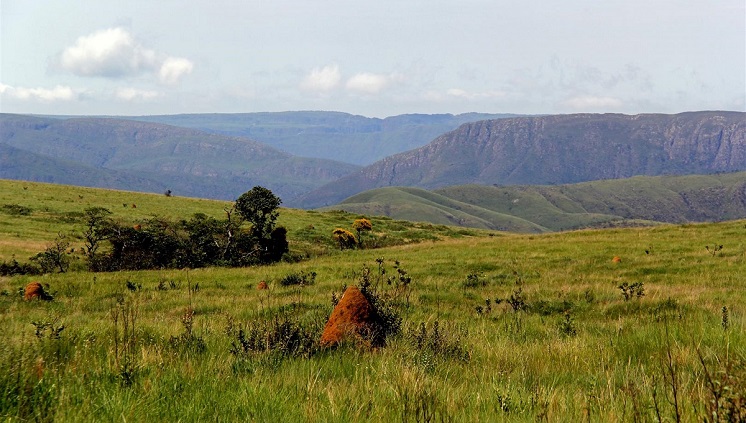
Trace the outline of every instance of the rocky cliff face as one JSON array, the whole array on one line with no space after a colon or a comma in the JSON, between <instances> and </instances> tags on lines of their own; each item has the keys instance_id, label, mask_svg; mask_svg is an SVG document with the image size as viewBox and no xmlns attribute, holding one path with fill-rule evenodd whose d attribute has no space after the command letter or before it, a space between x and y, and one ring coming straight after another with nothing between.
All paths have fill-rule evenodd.
<instances>
[{"instance_id":1,"label":"rocky cliff face","mask_svg":"<svg viewBox=\"0 0 746 423\"><path fill-rule=\"evenodd\" d=\"M635 175L692 174L746 170L746 112L692 112L673 115L647 114L643 115L595 114L562 115L491 120L465 124L421 148L389 157L321 188L304 197L300 205L310 207L335 204L349 196L368 189L387 186L413 186L430 188L473 183L490 185L539 184L557 184L630 177Z\"/></svg>"}]
</instances>

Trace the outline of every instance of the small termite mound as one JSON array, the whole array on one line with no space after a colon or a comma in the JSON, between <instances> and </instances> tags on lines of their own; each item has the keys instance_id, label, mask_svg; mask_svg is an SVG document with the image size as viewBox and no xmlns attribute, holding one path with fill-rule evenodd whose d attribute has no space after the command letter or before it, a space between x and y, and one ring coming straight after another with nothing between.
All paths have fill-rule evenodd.
<instances>
[{"instance_id":1,"label":"small termite mound","mask_svg":"<svg viewBox=\"0 0 746 423\"><path fill-rule=\"evenodd\" d=\"M339 302L333 310L321 336L320 343L321 347L334 347L346 340L360 341L364 344L374 348L383 347L385 343L384 333L379 315L373 305L357 287L350 286L345 291Z\"/></svg>"},{"instance_id":2,"label":"small termite mound","mask_svg":"<svg viewBox=\"0 0 746 423\"><path fill-rule=\"evenodd\" d=\"M34 299L39 299L49 301L53 299L51 295L47 293L41 283L37 282L31 282L25 287L24 296L24 300L28 301Z\"/></svg>"}]
</instances>

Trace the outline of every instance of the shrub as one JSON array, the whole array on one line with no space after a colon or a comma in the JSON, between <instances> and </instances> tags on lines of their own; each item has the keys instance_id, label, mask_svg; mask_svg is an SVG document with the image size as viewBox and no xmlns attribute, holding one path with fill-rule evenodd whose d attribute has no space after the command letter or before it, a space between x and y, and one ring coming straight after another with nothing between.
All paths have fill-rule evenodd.
<instances>
[{"instance_id":1,"label":"shrub","mask_svg":"<svg viewBox=\"0 0 746 423\"><path fill-rule=\"evenodd\" d=\"M484 275L480 275L476 273L469 273L466 277L462 287L469 288L483 287L487 285L487 282Z\"/></svg>"},{"instance_id":2,"label":"shrub","mask_svg":"<svg viewBox=\"0 0 746 423\"><path fill-rule=\"evenodd\" d=\"M372 229L372 225L371 221L365 218L361 218L354 221L352 227L357 233L357 241L361 247L363 245L362 234L364 232L370 232Z\"/></svg>"},{"instance_id":3,"label":"shrub","mask_svg":"<svg viewBox=\"0 0 746 423\"><path fill-rule=\"evenodd\" d=\"M635 297L638 299L645 295L644 290L644 282L637 282L630 284L624 282L618 286L625 301L629 301L631 298Z\"/></svg>"},{"instance_id":4,"label":"shrub","mask_svg":"<svg viewBox=\"0 0 746 423\"><path fill-rule=\"evenodd\" d=\"M564 336L573 337L577 335L577 329L574 321L571 316L569 312L565 312L564 317L558 324L559 328L559 332Z\"/></svg>"},{"instance_id":5,"label":"shrub","mask_svg":"<svg viewBox=\"0 0 746 423\"><path fill-rule=\"evenodd\" d=\"M316 272L309 272L307 273L302 271L300 272L292 273L285 276L280 280L280 285L285 286L298 285L302 286L311 285L315 284Z\"/></svg>"},{"instance_id":6,"label":"shrub","mask_svg":"<svg viewBox=\"0 0 746 423\"><path fill-rule=\"evenodd\" d=\"M511 295L506 301L510 305L514 312L524 311L528 309L528 305L525 300L523 296L522 288L519 286Z\"/></svg>"},{"instance_id":7,"label":"shrub","mask_svg":"<svg viewBox=\"0 0 746 423\"><path fill-rule=\"evenodd\" d=\"M464 343L463 339L467 334L466 330L451 326L441 326L439 321L435 320L429 330L427 324L422 321L416 329L412 328L407 329L405 336L408 342L417 352L415 359L417 364L425 365L426 369L431 365L434 367L436 360L455 360L467 362L470 358L470 352L463 347Z\"/></svg>"},{"instance_id":8,"label":"shrub","mask_svg":"<svg viewBox=\"0 0 746 423\"><path fill-rule=\"evenodd\" d=\"M70 244L67 240L66 237L60 234L44 251L32 257L31 260L38 262L43 273L51 273L56 272L63 273L67 271L70 265L71 259L68 250Z\"/></svg>"},{"instance_id":9,"label":"shrub","mask_svg":"<svg viewBox=\"0 0 746 423\"><path fill-rule=\"evenodd\" d=\"M231 344L230 353L239 358L245 358L253 354L270 353L277 353L283 357L310 357L319 351L318 340L321 334L320 328L313 324L305 324L285 313L267 321L256 321L248 323L245 329L240 329Z\"/></svg>"},{"instance_id":10,"label":"shrub","mask_svg":"<svg viewBox=\"0 0 746 423\"><path fill-rule=\"evenodd\" d=\"M169 341L171 346L176 352L184 354L198 354L206 351L206 344L204 340L201 336L197 336L193 333L194 311L190 306L181 317L181 322L185 331L178 336L172 336Z\"/></svg>"},{"instance_id":11,"label":"shrub","mask_svg":"<svg viewBox=\"0 0 746 423\"><path fill-rule=\"evenodd\" d=\"M42 269L29 263L20 263L14 258L9 262L0 262L0 276L28 275L38 275L43 273Z\"/></svg>"},{"instance_id":12,"label":"shrub","mask_svg":"<svg viewBox=\"0 0 746 423\"><path fill-rule=\"evenodd\" d=\"M357 244L357 241L355 237L351 232L341 228L336 228L332 233L333 238L339 245L341 250L354 248Z\"/></svg>"},{"instance_id":13,"label":"shrub","mask_svg":"<svg viewBox=\"0 0 746 423\"><path fill-rule=\"evenodd\" d=\"M16 204L6 204L2 206L1 210L5 213L9 215L18 216L26 216L31 214L32 210L30 208Z\"/></svg>"},{"instance_id":14,"label":"shrub","mask_svg":"<svg viewBox=\"0 0 746 423\"><path fill-rule=\"evenodd\" d=\"M399 310L395 303L396 291L387 295L381 292L363 277L358 285L361 292L370 303L378 315L381 332L370 336L379 337L383 339L399 334L402 327L402 320Z\"/></svg>"}]
</instances>

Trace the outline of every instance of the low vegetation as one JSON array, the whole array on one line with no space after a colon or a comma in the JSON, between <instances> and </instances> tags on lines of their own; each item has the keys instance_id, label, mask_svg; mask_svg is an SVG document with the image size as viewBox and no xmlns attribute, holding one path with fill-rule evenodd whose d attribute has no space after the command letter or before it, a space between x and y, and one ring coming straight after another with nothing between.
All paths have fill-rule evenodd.
<instances>
[{"instance_id":1,"label":"low vegetation","mask_svg":"<svg viewBox=\"0 0 746 423\"><path fill-rule=\"evenodd\" d=\"M276 222L288 228L289 258L268 266L185 268L91 273L76 258L65 273L0 276L0 417L12 421L161 420L328 421L743 421L746 417L746 295L741 287L746 269L746 222L593 230L541 235L512 235L421 225L371 217L371 231L364 234L364 248L340 250L331 233L336 228L351 228L358 215L281 210ZM74 192L62 190L54 201L29 201L34 190L46 189L35 185L12 196L0 189L0 202L31 208L30 215L0 214L0 258L7 263L38 253L59 236L84 227L82 214L66 221L68 214L96 206L110 208L113 218L135 224L155 210L173 222L200 212L217 220L224 211L211 203L192 203L175 196L127 197L131 194L100 192L98 202L110 195L120 208L104 203L83 204ZM374 294L373 301L386 322L386 346L372 349L367 343L347 342L336 348L320 348L320 333L346 285ZM53 299L47 301L22 299L25 286L38 280ZM184 216L169 214L183 200ZM70 248L79 249L85 241L72 237Z\"/></svg>"},{"instance_id":2,"label":"low vegetation","mask_svg":"<svg viewBox=\"0 0 746 423\"><path fill-rule=\"evenodd\" d=\"M656 177L646 176L560 185L506 186L467 185L451 186L431 191L412 187L390 187L374 189L351 196L339 204L330 207L356 213L386 215L394 218L478 228L533 233L591 228L647 226L663 223L682 223L690 221L720 221L746 218L746 202L744 195L746 171L711 175L663 176Z\"/></svg>"}]
</instances>

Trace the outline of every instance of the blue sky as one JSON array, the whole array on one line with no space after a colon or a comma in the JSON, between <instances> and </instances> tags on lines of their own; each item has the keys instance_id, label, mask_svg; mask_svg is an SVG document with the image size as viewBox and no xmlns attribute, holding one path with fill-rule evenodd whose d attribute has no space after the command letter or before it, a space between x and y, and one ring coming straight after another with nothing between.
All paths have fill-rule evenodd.
<instances>
[{"instance_id":1,"label":"blue sky","mask_svg":"<svg viewBox=\"0 0 746 423\"><path fill-rule=\"evenodd\" d=\"M0 111L16 113L125 115L313 110L332 110L377 117L408 113L574 113L578 112L671 113L693 110L746 110L746 3L742 0L565 0L561 1L451 0L335 0L213 1L3 0L0 4Z\"/></svg>"}]
</instances>

